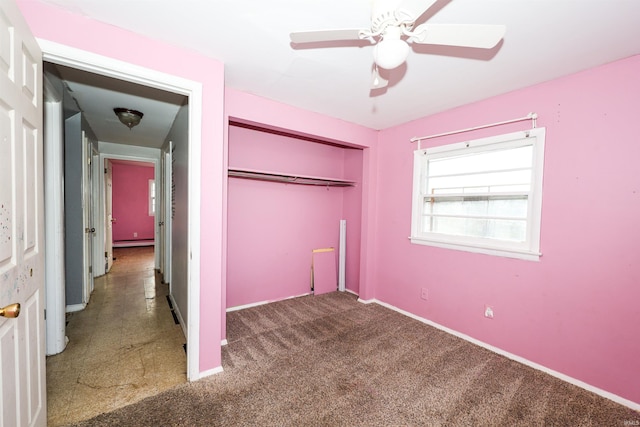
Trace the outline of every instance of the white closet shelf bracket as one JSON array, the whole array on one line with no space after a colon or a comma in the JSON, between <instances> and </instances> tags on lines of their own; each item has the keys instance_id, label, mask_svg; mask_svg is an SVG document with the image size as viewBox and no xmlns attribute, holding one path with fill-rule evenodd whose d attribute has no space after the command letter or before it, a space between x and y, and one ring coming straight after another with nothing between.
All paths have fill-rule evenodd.
<instances>
[{"instance_id":1,"label":"white closet shelf bracket","mask_svg":"<svg viewBox=\"0 0 640 427\"><path fill-rule=\"evenodd\" d=\"M237 168L228 168L228 176L231 177L258 180L294 184L333 187L344 187L355 186L356 182L341 179L318 177L310 176L279 173Z\"/></svg>"}]
</instances>

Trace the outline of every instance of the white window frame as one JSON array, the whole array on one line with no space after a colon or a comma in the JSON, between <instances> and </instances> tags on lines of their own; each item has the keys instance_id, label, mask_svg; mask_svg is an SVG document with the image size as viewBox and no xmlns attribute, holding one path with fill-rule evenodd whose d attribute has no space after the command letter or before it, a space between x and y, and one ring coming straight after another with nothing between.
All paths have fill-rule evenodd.
<instances>
[{"instance_id":1,"label":"white window frame","mask_svg":"<svg viewBox=\"0 0 640 427\"><path fill-rule=\"evenodd\" d=\"M149 179L148 182L148 204L149 216L155 216L156 204L156 197L155 180L153 179Z\"/></svg>"},{"instance_id":2,"label":"white window frame","mask_svg":"<svg viewBox=\"0 0 640 427\"><path fill-rule=\"evenodd\" d=\"M411 243L486 254L527 260L538 261L540 256L540 227L542 208L542 195L544 151L546 128L535 128L530 130L489 137L475 140L416 150L414 156L413 193L412 200ZM526 238L525 242L517 242L477 237L460 236L438 233L421 231L425 196L427 187L427 166L430 159L456 156L461 154L487 151L502 148L506 149L530 144L533 148L531 189L528 194L528 205Z\"/></svg>"}]
</instances>

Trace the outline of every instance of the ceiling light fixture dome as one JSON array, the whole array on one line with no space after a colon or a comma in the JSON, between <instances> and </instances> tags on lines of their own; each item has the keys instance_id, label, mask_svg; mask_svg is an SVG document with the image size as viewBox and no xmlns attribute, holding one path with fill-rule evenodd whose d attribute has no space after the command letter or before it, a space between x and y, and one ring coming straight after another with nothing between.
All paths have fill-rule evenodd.
<instances>
[{"instance_id":1,"label":"ceiling light fixture dome","mask_svg":"<svg viewBox=\"0 0 640 427\"><path fill-rule=\"evenodd\" d=\"M403 40L401 38L402 33L399 27L390 26L385 29L381 40L374 48L373 54L375 63L380 67L386 69L392 69L396 68L406 61L410 50L409 45Z\"/></svg>"},{"instance_id":2,"label":"ceiling light fixture dome","mask_svg":"<svg viewBox=\"0 0 640 427\"><path fill-rule=\"evenodd\" d=\"M139 124L144 114L142 112L135 110L123 108L114 108L114 112L120 121L130 129Z\"/></svg>"}]
</instances>

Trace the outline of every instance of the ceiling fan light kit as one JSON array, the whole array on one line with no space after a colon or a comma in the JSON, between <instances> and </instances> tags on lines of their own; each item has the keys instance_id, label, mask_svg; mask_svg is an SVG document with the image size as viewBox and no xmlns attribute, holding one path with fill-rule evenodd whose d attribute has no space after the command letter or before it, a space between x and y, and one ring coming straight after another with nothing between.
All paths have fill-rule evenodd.
<instances>
[{"instance_id":1,"label":"ceiling fan light kit","mask_svg":"<svg viewBox=\"0 0 640 427\"><path fill-rule=\"evenodd\" d=\"M380 67L386 69L393 69L398 67L406 61L410 51L409 45L403 40L401 38L402 33L399 27L388 27L385 32L382 39L374 48L373 54L375 63Z\"/></svg>"},{"instance_id":2,"label":"ceiling fan light kit","mask_svg":"<svg viewBox=\"0 0 640 427\"><path fill-rule=\"evenodd\" d=\"M375 45L373 55L375 65L372 81L372 89L378 89L387 86L387 80L381 79L377 71L377 67L389 70L395 69L405 62L411 50L409 43L440 45L473 48L488 49L494 48L504 36L506 29L505 25L447 24L433 24L423 23L414 28L416 21L423 15L435 4L436 0L424 0L420 8L416 7L417 0L404 0L396 10L390 11L384 8L384 1L374 1L373 15L370 29L344 29L292 32L290 36L292 44L332 42L337 41L355 41L368 40Z\"/></svg>"}]
</instances>

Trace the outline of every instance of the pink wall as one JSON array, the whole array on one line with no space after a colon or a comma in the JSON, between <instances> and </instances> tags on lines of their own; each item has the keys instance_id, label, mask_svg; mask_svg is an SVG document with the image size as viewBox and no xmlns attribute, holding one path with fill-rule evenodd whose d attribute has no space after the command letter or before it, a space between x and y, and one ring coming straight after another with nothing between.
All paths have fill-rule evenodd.
<instances>
[{"instance_id":1,"label":"pink wall","mask_svg":"<svg viewBox=\"0 0 640 427\"><path fill-rule=\"evenodd\" d=\"M153 164L140 164L122 163L112 159L113 171L112 185L113 191L113 216L116 220L113 224L113 242L137 240L153 240L155 216L149 215L149 180L154 180L154 169Z\"/></svg>"},{"instance_id":2,"label":"pink wall","mask_svg":"<svg viewBox=\"0 0 640 427\"><path fill-rule=\"evenodd\" d=\"M640 341L637 334L640 321L640 226L640 178L637 122L640 109L640 55L631 58L419 120L380 132L378 194L377 261L375 295L378 299L632 401L640 404ZM531 262L410 244L407 238L410 231L413 146L407 142L412 136L432 134L525 116L530 110L539 114L538 126L547 128L546 140L540 262ZM430 140L428 146L525 129L528 122L456 136ZM483 317L485 303L494 306L495 318L490 320ZM420 300L421 287L428 288L429 300Z\"/></svg>"},{"instance_id":3,"label":"pink wall","mask_svg":"<svg viewBox=\"0 0 640 427\"><path fill-rule=\"evenodd\" d=\"M319 187L230 178L228 186L228 228L226 301L228 307L281 299L308 293L310 289L311 253L313 249L331 247L338 249L339 221L349 215L348 223L356 231L350 236L352 245L346 253L350 264L349 289L358 290L360 208L361 192L353 189ZM362 159L362 150L343 148L238 126L229 126L229 167L334 178L345 178L345 167L353 180L361 181L362 167L358 168L358 158ZM344 161L348 152L349 162Z\"/></svg>"},{"instance_id":4,"label":"pink wall","mask_svg":"<svg viewBox=\"0 0 640 427\"><path fill-rule=\"evenodd\" d=\"M201 372L221 366L220 344L221 340L222 280L223 274L222 253L223 207L224 153L224 68L222 63L194 52L182 49L170 44L152 40L125 30L89 19L34 0L16 0L18 5L35 36L39 38L197 82L202 83L202 104L201 151L198 156L202 161L201 225L200 230L201 242L200 251L205 262L200 263L200 324L199 367ZM125 49L121 47L135 45L137 49Z\"/></svg>"},{"instance_id":5,"label":"pink wall","mask_svg":"<svg viewBox=\"0 0 640 427\"><path fill-rule=\"evenodd\" d=\"M640 57L635 57L389 129L377 135L375 131L240 92L224 88L223 65L212 59L31 0L16 0L36 37L203 83L202 162L202 189L201 262L200 371L220 366L220 341L224 327L226 241L226 121L228 117L306 135L318 136L362 147L362 225L361 229L360 296L364 299L377 298L640 404L638 381L640 345L636 331L640 320L640 265L636 260L640 247L639 229L640 197L637 163L640 153L635 129L640 97ZM539 262L529 262L409 244L412 155L409 137L494 122L531 112L540 114L539 125L547 127L547 135L541 247L544 255ZM484 304L493 304L496 318L489 320L482 316ZM465 135L465 139L496 133L496 129ZM419 299L420 287L429 287L429 301ZM453 142L456 138L433 140L431 145ZM500 132L522 129L522 125L503 127ZM139 49L120 49L135 42Z\"/></svg>"}]
</instances>

